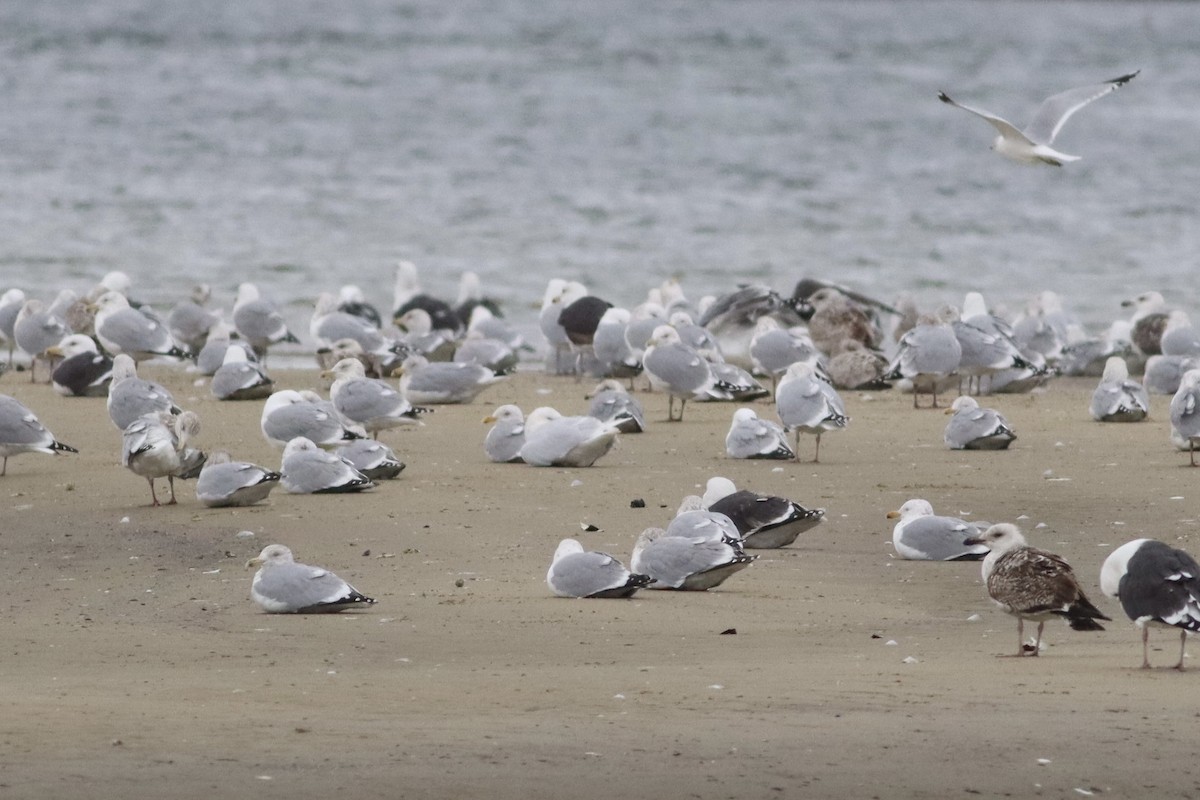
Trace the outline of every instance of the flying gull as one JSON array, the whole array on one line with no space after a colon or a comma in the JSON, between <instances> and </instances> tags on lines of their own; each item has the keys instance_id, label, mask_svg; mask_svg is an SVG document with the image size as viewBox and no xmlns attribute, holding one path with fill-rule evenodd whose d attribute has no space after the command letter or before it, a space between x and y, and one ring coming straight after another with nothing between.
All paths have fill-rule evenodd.
<instances>
[{"instance_id":1,"label":"flying gull","mask_svg":"<svg viewBox=\"0 0 1200 800\"><path fill-rule=\"evenodd\" d=\"M981 117L999 132L990 148L999 154L1020 163L1033 164L1042 163L1055 166L1078 160L1078 156L1068 155L1055 150L1051 146L1062 127L1073 114L1088 104L1123 86L1139 74L1140 70L1105 82L1072 89L1053 95L1042 102L1028 126L1022 131L1004 119L989 112L957 103L944 92L939 92L938 97L944 102Z\"/></svg>"}]
</instances>

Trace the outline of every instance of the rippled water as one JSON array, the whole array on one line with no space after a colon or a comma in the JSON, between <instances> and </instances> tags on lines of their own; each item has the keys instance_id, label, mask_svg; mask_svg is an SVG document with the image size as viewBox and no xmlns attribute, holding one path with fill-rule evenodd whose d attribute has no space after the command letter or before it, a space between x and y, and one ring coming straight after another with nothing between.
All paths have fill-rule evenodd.
<instances>
[{"instance_id":1,"label":"rippled water","mask_svg":"<svg viewBox=\"0 0 1200 800\"><path fill-rule=\"evenodd\" d=\"M582 279L598 294L629 305L667 274L680 274L693 297L753 278L787 290L802 274L834 279L887 296L914 288L932 303L981 287L989 300L1015 308L1036 289L1053 288L1094 324L1118 314L1117 300L1148 288L1164 289L1193 309L1200 298L1200 146L1200 12L1190 3L694 2L491 0L428 2L43 0L0 5L0 283L47 296L64 285L82 290L112 268L135 276L139 296L165 304L203 275L228 305L239 280L256 279L304 326L315 292L356 281L381 305L390 306L392 265L400 257L418 262L427 290L450 295L463 269L480 272L489 291L520 307L536 301L551 275ZM1021 167L989 153L990 127L935 100L939 89L1024 123L1043 95L1140 68L1141 77L1073 118L1057 145L1085 159L1064 169Z\"/></svg>"}]
</instances>

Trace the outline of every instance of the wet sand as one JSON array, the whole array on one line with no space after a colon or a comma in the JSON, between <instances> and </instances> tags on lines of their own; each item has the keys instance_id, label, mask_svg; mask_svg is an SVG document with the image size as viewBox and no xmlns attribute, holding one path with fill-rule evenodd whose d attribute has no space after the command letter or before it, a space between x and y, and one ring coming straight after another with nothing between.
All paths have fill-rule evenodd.
<instances>
[{"instance_id":1,"label":"wet sand","mask_svg":"<svg viewBox=\"0 0 1200 800\"><path fill-rule=\"evenodd\" d=\"M383 434L409 466L399 478L361 496L294 496L277 489L266 503L246 509L203 509L190 482L178 484L179 505L150 509L147 482L118 466L120 439L100 399L65 399L19 372L0 377L0 390L24 401L78 456L13 458L0 482L4 506L0 545L5 570L0 797L410 797L414 798L1078 796L1076 789L1119 796L1182 796L1200 792L1192 769L1199 671L1140 670L1140 638L1115 601L1100 595L1097 570L1110 549L1136 536L1153 536L1195 551L1199 471L1168 444L1167 397L1154 397L1151 421L1127 425L1094 423L1086 410L1094 379L1056 380L1043 394L986 398L1009 417L1020 437L1008 452L951 453L940 442L947 418L896 393L847 394L850 429L824 437L821 464L732 461L724 456L724 437L735 405L690 403L683 422L667 424L665 396L640 394L652 424L589 469L544 469L486 462L481 417L503 402L583 413L586 385L529 372L488 390L473 405L440 407L422 428ZM555 545L568 535L625 559L640 530L665 523L681 499L714 475L828 510L825 523L706 594L644 591L627 601L566 600L551 596L543 580ZM1115 620L1103 633L1079 633L1049 622L1041 658L997 658L1016 649L1016 623L987 600L976 563L911 563L894 558L885 513L921 496L940 513L1020 523L1032 543L1067 557L1094 601ZM266 615L250 601L246 560L272 541L289 545L300 560L328 567L380 602L363 613L319 616ZM260 403L219 403L190 374L151 365L142 374L164 383L204 421L198 445L276 467L280 456L259 434ZM1179 637L1152 632L1153 662L1173 664ZM316 386L316 370L278 373L279 389Z\"/></svg>"}]
</instances>

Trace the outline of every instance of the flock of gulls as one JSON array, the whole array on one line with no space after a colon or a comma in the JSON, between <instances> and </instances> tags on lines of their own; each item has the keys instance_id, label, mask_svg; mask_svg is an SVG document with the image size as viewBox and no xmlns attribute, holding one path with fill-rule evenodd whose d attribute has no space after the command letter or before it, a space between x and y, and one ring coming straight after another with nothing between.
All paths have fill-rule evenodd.
<instances>
[{"instance_id":1,"label":"flock of gulls","mask_svg":"<svg viewBox=\"0 0 1200 800\"><path fill-rule=\"evenodd\" d=\"M1061 374L1099 378L1087 411L1098 423L1148 422L1150 393L1171 394L1169 439L1193 464L1200 439L1200 332L1156 291L1129 298L1130 315L1089 334L1054 292L1040 292L1014 315L990 307L978 292L923 313L909 294L886 303L835 284L804 278L788 296L762 284L745 284L692 303L677 280L664 281L634 308L620 308L577 282L549 280L538 317L548 372L596 382L586 415L566 415L551 407L500 406L484 418L483 457L498 464L587 468L606 456L620 436L644 432L647 418L637 388L664 396L667 421L682 421L689 401L734 403L725 444L729 459L799 460L803 435L812 436L812 462L820 459L822 436L852 424L839 391L901 391L951 415L942 438L947 449L1004 450L1018 437L1005 417L977 400L990 394L1030 392ZM276 486L298 494L360 492L397 477L406 467L379 436L396 427L417 425L440 404L469 403L516 368L531 347L467 272L455 303L421 292L415 265L398 264L389 318L352 285L315 297L308 334L328 392L276 390L266 365L271 347L302 343L273 302L252 283L242 283L229 313L209 307L211 291L202 285L164 314L134 301L128 276L114 271L82 297L68 290L47 302L12 287L0 297L0 333L13 369L19 349L32 383L49 383L62 396L105 397L109 417L122 438L120 463L148 483L152 506L161 504L155 481L166 479L170 505L177 502L175 480L195 479L195 497L207 507L262 503ZM575 598L626 598L641 590L710 591L754 564L757 550L786 547L823 520L825 511L785 498L739 489L725 477L712 477L703 496L685 496L673 518L640 534L627 562L564 538L555 551L545 581L553 595ZM1018 527L935 515L929 502L915 497L892 513L894 552L904 559L944 561L979 560L988 596L1017 620L1018 656L1038 656L1046 620L1062 619L1074 630L1093 631L1109 618L1089 600L1067 560L1028 544ZM1143 667L1149 667L1149 627L1178 628L1182 671L1187 633L1200 630L1200 565L1184 551L1151 539L1137 539L1114 549L1102 566L1099 585L1143 632ZM163 386L138 376L137 364L151 359L174 362L205 377L217 400L261 402L261 435L282 452L278 470L237 459L227 450L202 451L194 446L202 420L179 406ZM289 547L271 543L253 560L252 599L270 613L331 613L376 602L324 568L297 563ZM1138 72L1048 97L1025 129L940 94L940 100L983 118L998 131L992 149L1013 160L1059 166L1078 159L1051 147L1064 122L1080 108L1130 82ZM32 452L56 455L78 451L53 436L29 407L0 394L0 477L10 457ZM1025 641L1024 622L1038 623L1033 643Z\"/></svg>"}]
</instances>

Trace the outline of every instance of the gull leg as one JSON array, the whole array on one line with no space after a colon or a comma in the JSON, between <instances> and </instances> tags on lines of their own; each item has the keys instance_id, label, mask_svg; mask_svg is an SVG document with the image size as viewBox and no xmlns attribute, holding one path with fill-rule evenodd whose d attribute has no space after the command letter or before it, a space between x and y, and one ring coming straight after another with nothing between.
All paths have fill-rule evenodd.
<instances>
[{"instance_id":1,"label":"gull leg","mask_svg":"<svg viewBox=\"0 0 1200 800\"><path fill-rule=\"evenodd\" d=\"M0 477L6 476L7 462L7 455L3 459L3 464L0 468Z\"/></svg>"},{"instance_id":2,"label":"gull leg","mask_svg":"<svg viewBox=\"0 0 1200 800\"><path fill-rule=\"evenodd\" d=\"M1023 629L1023 619L1018 616L1018 649L1016 653L1011 655L1014 657L1022 657L1024 654ZM1005 654L1000 654L999 657L1005 657Z\"/></svg>"},{"instance_id":3,"label":"gull leg","mask_svg":"<svg viewBox=\"0 0 1200 800\"><path fill-rule=\"evenodd\" d=\"M178 503L175 496L173 481L174 475L167 475L170 489L170 494L171 496L168 505L173 505Z\"/></svg>"},{"instance_id":4,"label":"gull leg","mask_svg":"<svg viewBox=\"0 0 1200 800\"><path fill-rule=\"evenodd\" d=\"M1032 655L1036 657L1040 654L1040 646L1044 625L1044 621L1038 623L1036 638Z\"/></svg>"},{"instance_id":5,"label":"gull leg","mask_svg":"<svg viewBox=\"0 0 1200 800\"><path fill-rule=\"evenodd\" d=\"M816 447L814 455L813 463L819 463L819 449L821 438L821 434L817 432L816 439Z\"/></svg>"},{"instance_id":6,"label":"gull leg","mask_svg":"<svg viewBox=\"0 0 1200 800\"><path fill-rule=\"evenodd\" d=\"M678 421L682 421L684 413L684 410L686 402L686 398L682 397L680 399L680 410L677 422Z\"/></svg>"},{"instance_id":7,"label":"gull leg","mask_svg":"<svg viewBox=\"0 0 1200 800\"><path fill-rule=\"evenodd\" d=\"M1181 630L1180 636L1181 640L1180 657L1175 669L1181 672L1185 670L1184 661L1186 646L1186 637L1187 635L1186 630Z\"/></svg>"},{"instance_id":8,"label":"gull leg","mask_svg":"<svg viewBox=\"0 0 1200 800\"><path fill-rule=\"evenodd\" d=\"M161 505L157 498L154 485L154 478L147 478L148 483L149 483L152 495L152 502L151 506L156 507Z\"/></svg>"},{"instance_id":9,"label":"gull leg","mask_svg":"<svg viewBox=\"0 0 1200 800\"><path fill-rule=\"evenodd\" d=\"M1148 627L1143 627L1142 632L1143 654L1143 660L1142 669L1150 669L1151 667L1148 656L1148 637L1149 631Z\"/></svg>"}]
</instances>

